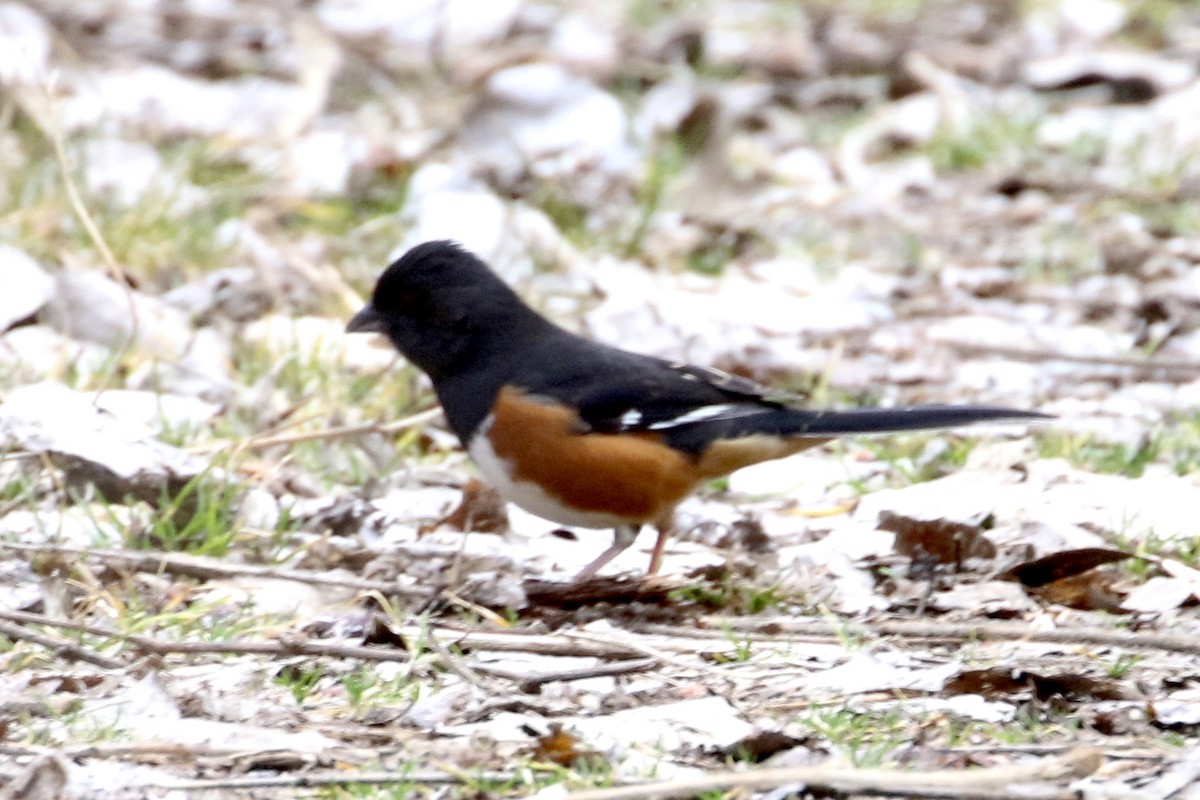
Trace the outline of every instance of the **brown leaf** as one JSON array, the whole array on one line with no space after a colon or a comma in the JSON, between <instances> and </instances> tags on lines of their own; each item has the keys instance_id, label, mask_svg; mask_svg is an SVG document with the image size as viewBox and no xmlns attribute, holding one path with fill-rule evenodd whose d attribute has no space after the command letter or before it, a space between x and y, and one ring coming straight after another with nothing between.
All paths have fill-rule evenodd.
<instances>
[{"instance_id":1,"label":"brown leaf","mask_svg":"<svg viewBox=\"0 0 1200 800\"><path fill-rule=\"evenodd\" d=\"M408 644L405 637L398 631L394 629L385 615L377 613L371 616L364 626L361 642L362 645L384 645L398 649L408 649Z\"/></svg>"},{"instance_id":2,"label":"brown leaf","mask_svg":"<svg viewBox=\"0 0 1200 800\"><path fill-rule=\"evenodd\" d=\"M1054 604L1087 611L1101 610L1113 613L1130 613L1122 605L1125 596L1111 589L1114 578L1111 574L1100 572L1089 572L1059 580L1034 588L1027 589L1028 593L1038 601L1045 604Z\"/></svg>"},{"instance_id":3,"label":"brown leaf","mask_svg":"<svg viewBox=\"0 0 1200 800\"><path fill-rule=\"evenodd\" d=\"M896 536L895 546L899 553L915 560L932 558L942 564L952 564L958 567L969 558L991 559L995 557L997 552L994 544L984 537L980 526L947 519L923 520L885 511L880 514L877 524L879 529L894 532Z\"/></svg>"},{"instance_id":4,"label":"brown leaf","mask_svg":"<svg viewBox=\"0 0 1200 800\"><path fill-rule=\"evenodd\" d=\"M758 731L722 749L720 754L728 758L755 763L760 763L780 752L787 751L804 744L804 740L793 737L778 731Z\"/></svg>"},{"instance_id":5,"label":"brown leaf","mask_svg":"<svg viewBox=\"0 0 1200 800\"><path fill-rule=\"evenodd\" d=\"M716 546L724 549L739 550L751 553L764 553L771 552L774 548L774 542L766 533L760 520L750 515L744 515L730 525L724 535L717 540Z\"/></svg>"},{"instance_id":6,"label":"brown leaf","mask_svg":"<svg viewBox=\"0 0 1200 800\"><path fill-rule=\"evenodd\" d=\"M496 490L476 479L471 479L464 485L462 497L458 505L445 516L437 521L421 527L419 532L422 536L443 525L465 532L493 533L506 530L509 526L506 502Z\"/></svg>"},{"instance_id":7,"label":"brown leaf","mask_svg":"<svg viewBox=\"0 0 1200 800\"><path fill-rule=\"evenodd\" d=\"M29 686L43 686L48 692L80 693L100 685L105 679L100 675L74 675L56 674L52 675L32 676L29 681Z\"/></svg>"},{"instance_id":8,"label":"brown leaf","mask_svg":"<svg viewBox=\"0 0 1200 800\"><path fill-rule=\"evenodd\" d=\"M579 739L575 734L564 730L561 723L553 722L548 725L548 734L539 736L535 730L527 726L523 726L524 733L537 738L531 755L535 761L546 762L568 767L582 763L590 765L604 765L604 757L596 751L583 748Z\"/></svg>"},{"instance_id":9,"label":"brown leaf","mask_svg":"<svg viewBox=\"0 0 1200 800\"><path fill-rule=\"evenodd\" d=\"M669 581L657 576L641 578L595 576L585 580L566 583L531 578L524 581L523 588L530 606L572 609L603 603L622 604L635 602L656 604L668 602L670 592L679 587Z\"/></svg>"},{"instance_id":10,"label":"brown leaf","mask_svg":"<svg viewBox=\"0 0 1200 800\"><path fill-rule=\"evenodd\" d=\"M992 699L1030 691L1039 700L1047 700L1054 697L1061 697L1073 701L1133 699L1133 695L1115 682L1074 674L1043 675L1019 669L997 667L993 668L962 671L943 686L943 694L979 694Z\"/></svg>"},{"instance_id":11,"label":"brown leaf","mask_svg":"<svg viewBox=\"0 0 1200 800\"><path fill-rule=\"evenodd\" d=\"M976 694L991 698L1003 697L1020 691L1026 688L1027 684L1021 677L1022 671L1000 668L983 669L962 671L943 686L943 693L948 695L967 694Z\"/></svg>"},{"instance_id":12,"label":"brown leaf","mask_svg":"<svg viewBox=\"0 0 1200 800\"><path fill-rule=\"evenodd\" d=\"M1109 711L1100 711L1095 713L1091 721L1091 727L1099 733L1105 736L1115 736L1132 734L1137 726L1136 716L1140 716L1140 709L1126 707Z\"/></svg>"},{"instance_id":13,"label":"brown leaf","mask_svg":"<svg viewBox=\"0 0 1200 800\"><path fill-rule=\"evenodd\" d=\"M1132 554L1109 548L1080 548L1056 553L1016 565L1001 573L1000 578L1018 581L1027 587L1037 587L1080 574L1099 566L1124 560L1130 558Z\"/></svg>"}]
</instances>

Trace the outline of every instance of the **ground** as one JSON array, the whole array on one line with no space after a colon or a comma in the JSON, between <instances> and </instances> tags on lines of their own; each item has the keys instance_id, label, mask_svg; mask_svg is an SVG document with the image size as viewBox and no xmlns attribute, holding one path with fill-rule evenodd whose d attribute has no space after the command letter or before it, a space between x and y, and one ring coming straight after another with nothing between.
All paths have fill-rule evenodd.
<instances>
[{"instance_id":1,"label":"ground","mask_svg":"<svg viewBox=\"0 0 1200 800\"><path fill-rule=\"evenodd\" d=\"M139 3L45 0L0 5L0 443L0 796L8 798L681 796L1200 797L1200 531L1200 60L1200 6L1163 0L1030 0L1026 2L546 2L495 0ZM748 376L814 406L981 403L1045 410L1052 422L847 441L734 473L683 504L660 576L644 577L651 531L593 582L568 579L608 544L608 533L559 529L495 499L444 427L427 381L380 341L342 331L386 264L415 243L444 237L462 241L546 315L599 341Z\"/></svg>"}]
</instances>

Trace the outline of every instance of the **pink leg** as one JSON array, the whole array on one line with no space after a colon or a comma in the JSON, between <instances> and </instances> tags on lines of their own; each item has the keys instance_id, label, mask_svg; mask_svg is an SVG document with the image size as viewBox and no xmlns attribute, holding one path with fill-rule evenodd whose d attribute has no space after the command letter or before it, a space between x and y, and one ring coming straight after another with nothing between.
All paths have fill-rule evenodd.
<instances>
[{"instance_id":1,"label":"pink leg","mask_svg":"<svg viewBox=\"0 0 1200 800\"><path fill-rule=\"evenodd\" d=\"M648 575L656 575L660 569L664 550L668 540L673 532L672 519L669 515L655 523L658 534L651 556L647 572Z\"/></svg>"},{"instance_id":2,"label":"pink leg","mask_svg":"<svg viewBox=\"0 0 1200 800\"><path fill-rule=\"evenodd\" d=\"M639 527L635 526L622 526L614 529L614 536L612 545L603 552L575 576L575 581L583 581L593 576L616 557L630 547L636 538Z\"/></svg>"}]
</instances>

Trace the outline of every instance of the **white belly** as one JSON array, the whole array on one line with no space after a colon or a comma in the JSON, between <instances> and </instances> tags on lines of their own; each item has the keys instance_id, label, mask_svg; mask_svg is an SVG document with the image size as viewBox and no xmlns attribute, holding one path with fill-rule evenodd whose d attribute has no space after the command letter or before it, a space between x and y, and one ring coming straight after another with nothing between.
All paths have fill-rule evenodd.
<instances>
[{"instance_id":1,"label":"white belly","mask_svg":"<svg viewBox=\"0 0 1200 800\"><path fill-rule=\"evenodd\" d=\"M490 416L480 427L478 432L471 442L468 451L483 478L507 500L538 516L559 524L589 528L613 528L637 523L637 521L611 514L600 512L580 512L565 506L534 483L514 481L508 464L495 453L486 434L492 423Z\"/></svg>"}]
</instances>

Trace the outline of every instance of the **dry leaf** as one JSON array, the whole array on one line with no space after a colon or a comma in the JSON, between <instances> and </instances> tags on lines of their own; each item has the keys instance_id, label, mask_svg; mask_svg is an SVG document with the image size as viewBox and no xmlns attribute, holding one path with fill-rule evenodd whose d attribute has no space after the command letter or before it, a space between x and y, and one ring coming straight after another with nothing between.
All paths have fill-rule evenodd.
<instances>
[{"instance_id":1,"label":"dry leaf","mask_svg":"<svg viewBox=\"0 0 1200 800\"><path fill-rule=\"evenodd\" d=\"M605 759L599 752L582 747L582 742L576 735L563 729L563 725L557 721L548 724L548 733L540 736L531 726L522 726L522 730L529 735L536 737L536 743L532 751L532 758L536 761L547 762L566 767L583 765L595 767L605 765Z\"/></svg>"},{"instance_id":2,"label":"dry leaf","mask_svg":"<svg viewBox=\"0 0 1200 800\"><path fill-rule=\"evenodd\" d=\"M493 533L509 530L509 523L506 501L495 489L472 477L463 487L461 500L457 506L446 515L435 522L420 527L419 534L423 535L444 525L465 532Z\"/></svg>"},{"instance_id":3,"label":"dry leaf","mask_svg":"<svg viewBox=\"0 0 1200 800\"><path fill-rule=\"evenodd\" d=\"M1074 576L1065 578L1034 588L1027 588L1029 594L1043 604L1054 604L1087 611L1106 611L1112 613L1125 613L1126 609L1122 605L1123 595L1112 589L1117 577L1107 572L1087 572Z\"/></svg>"},{"instance_id":4,"label":"dry leaf","mask_svg":"<svg viewBox=\"0 0 1200 800\"><path fill-rule=\"evenodd\" d=\"M963 671L946 683L942 692L948 694L979 694L992 699L1030 692L1038 699L1043 701L1057 696L1073 701L1114 700L1136 699L1135 696L1115 682L1086 676L1065 674L1043 675L1020 669L997 667L985 669Z\"/></svg>"},{"instance_id":5,"label":"dry leaf","mask_svg":"<svg viewBox=\"0 0 1200 800\"><path fill-rule=\"evenodd\" d=\"M1038 587L1086 572L1099 566L1124 560L1132 557L1130 553L1108 548L1081 548L1056 553L1016 565L1006 570L997 577L1018 581L1027 587Z\"/></svg>"},{"instance_id":6,"label":"dry leaf","mask_svg":"<svg viewBox=\"0 0 1200 800\"><path fill-rule=\"evenodd\" d=\"M777 754L794 748L804 744L804 740L790 736L780 731L758 731L719 751L723 757L755 763L760 763Z\"/></svg>"},{"instance_id":7,"label":"dry leaf","mask_svg":"<svg viewBox=\"0 0 1200 800\"><path fill-rule=\"evenodd\" d=\"M887 511L879 514L878 528L896 533L896 551L914 560L932 558L942 564L953 564L957 570L969 558L991 559L996 556L996 548L982 533L982 527L948 519L918 519Z\"/></svg>"}]
</instances>

